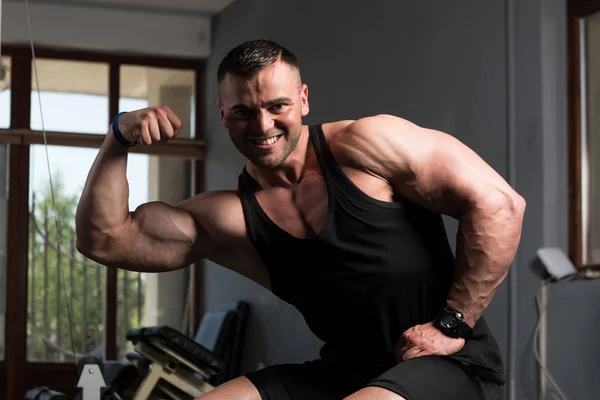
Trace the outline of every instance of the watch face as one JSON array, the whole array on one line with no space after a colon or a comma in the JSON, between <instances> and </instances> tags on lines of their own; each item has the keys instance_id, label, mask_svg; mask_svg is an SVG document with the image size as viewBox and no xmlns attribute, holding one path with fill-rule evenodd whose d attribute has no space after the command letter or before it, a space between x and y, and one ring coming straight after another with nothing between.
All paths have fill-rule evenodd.
<instances>
[{"instance_id":1,"label":"watch face","mask_svg":"<svg viewBox=\"0 0 600 400\"><path fill-rule=\"evenodd\" d=\"M450 313L446 314L441 318L440 323L443 327L448 328L454 328L459 320L456 316Z\"/></svg>"}]
</instances>

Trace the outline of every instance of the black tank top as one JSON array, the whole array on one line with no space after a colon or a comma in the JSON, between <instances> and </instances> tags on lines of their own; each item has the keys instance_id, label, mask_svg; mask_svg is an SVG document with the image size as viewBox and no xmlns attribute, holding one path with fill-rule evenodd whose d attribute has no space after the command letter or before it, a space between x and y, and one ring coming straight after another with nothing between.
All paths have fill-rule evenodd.
<instances>
[{"instance_id":1,"label":"black tank top","mask_svg":"<svg viewBox=\"0 0 600 400\"><path fill-rule=\"evenodd\" d=\"M455 261L446 233L441 215L429 211L403 198L393 202L380 201L364 194L344 173L331 154L321 125L311 125L308 130L327 187L328 209L324 226L315 238L295 238L273 222L260 206L254 194L261 187L244 168L239 178L238 186L249 236L268 269L273 293L299 310L312 332L325 343L319 354L325 362L373 373L384 370L394 365L393 350L402 333L412 326L432 321L444 305L452 282ZM475 325L474 336L459 353L452 356L484 379L504 383L502 362L498 347L483 318Z\"/></svg>"}]
</instances>

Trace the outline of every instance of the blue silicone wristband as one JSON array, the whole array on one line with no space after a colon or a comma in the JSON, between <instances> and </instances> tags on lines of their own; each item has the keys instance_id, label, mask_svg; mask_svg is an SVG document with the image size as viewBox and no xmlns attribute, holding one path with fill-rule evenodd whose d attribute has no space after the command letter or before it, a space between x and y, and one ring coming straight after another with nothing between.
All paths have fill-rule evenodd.
<instances>
[{"instance_id":1,"label":"blue silicone wristband","mask_svg":"<svg viewBox=\"0 0 600 400\"><path fill-rule=\"evenodd\" d=\"M118 122L121 116L127 112L120 112L114 119L112 125L113 133L115 136L118 142L125 146L130 147L135 146L137 142L131 142L126 139L120 131L118 127Z\"/></svg>"}]
</instances>

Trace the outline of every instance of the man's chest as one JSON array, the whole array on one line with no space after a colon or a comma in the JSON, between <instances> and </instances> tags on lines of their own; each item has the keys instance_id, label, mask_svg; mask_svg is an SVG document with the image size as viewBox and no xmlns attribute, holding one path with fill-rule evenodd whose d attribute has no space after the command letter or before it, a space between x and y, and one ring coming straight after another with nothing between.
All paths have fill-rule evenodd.
<instances>
[{"instance_id":1,"label":"man's chest","mask_svg":"<svg viewBox=\"0 0 600 400\"><path fill-rule=\"evenodd\" d=\"M275 187L262 190L255 194L262 209L274 223L294 237L304 238L317 236L322 229L327 215L329 197L326 184L322 176L316 174L306 177L302 181L290 188Z\"/></svg>"},{"instance_id":2,"label":"man's chest","mask_svg":"<svg viewBox=\"0 0 600 400\"><path fill-rule=\"evenodd\" d=\"M287 188L275 187L262 190L255 194L262 209L273 222L291 235L298 238L316 237L324 227L329 209L329 199L336 194L335 188L343 190L344 185L340 185L339 180L347 180L346 184L350 184L368 196L383 201L393 201L393 192L387 183L366 173L349 168L341 167L342 175L335 176L330 174L329 189L323 176L319 170L307 174L302 180L292 187Z\"/></svg>"}]
</instances>

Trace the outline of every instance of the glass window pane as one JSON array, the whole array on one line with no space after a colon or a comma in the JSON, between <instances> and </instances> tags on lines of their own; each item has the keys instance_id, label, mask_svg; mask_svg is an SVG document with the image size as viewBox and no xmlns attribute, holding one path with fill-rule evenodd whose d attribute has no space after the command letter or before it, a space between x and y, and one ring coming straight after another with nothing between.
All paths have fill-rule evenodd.
<instances>
[{"instance_id":1,"label":"glass window pane","mask_svg":"<svg viewBox=\"0 0 600 400\"><path fill-rule=\"evenodd\" d=\"M7 144L0 143L0 360L4 360L5 338L6 285L7 235L8 180L9 158L9 148ZM8 128L10 125L10 104L11 92L10 88L11 76L11 58L7 56L2 56L0 67L0 128Z\"/></svg>"},{"instance_id":2,"label":"glass window pane","mask_svg":"<svg viewBox=\"0 0 600 400\"><path fill-rule=\"evenodd\" d=\"M38 97L38 88L34 69L35 65L32 65L31 122L31 130L42 130L42 122L46 131L105 134L108 128L109 120L109 101L108 97L109 83L109 65L104 63L46 59L37 59L37 72L40 89ZM40 99L42 113L40 112Z\"/></svg>"},{"instance_id":3,"label":"glass window pane","mask_svg":"<svg viewBox=\"0 0 600 400\"><path fill-rule=\"evenodd\" d=\"M582 181L589 189L586 197L584 192L584 199L587 203L583 210L587 212L587 217L584 213L583 224L587 233L583 235L584 251L583 262L590 264L600 264L600 208L596 205L600 204L600 12L585 19L585 53L586 71L585 76L586 122L583 129L585 141L584 157L582 161L582 170L588 172Z\"/></svg>"},{"instance_id":4,"label":"glass window pane","mask_svg":"<svg viewBox=\"0 0 600 400\"><path fill-rule=\"evenodd\" d=\"M0 128L9 128L11 119L10 120L11 85L10 87L11 77L11 58L8 56L2 56L0 71Z\"/></svg>"},{"instance_id":5,"label":"glass window pane","mask_svg":"<svg viewBox=\"0 0 600 400\"><path fill-rule=\"evenodd\" d=\"M173 69L125 65L120 68L120 88L119 111L130 111L151 106L168 106L181 118L183 125L181 132L178 137L185 138L195 138L195 71L191 70Z\"/></svg>"},{"instance_id":6,"label":"glass window pane","mask_svg":"<svg viewBox=\"0 0 600 400\"><path fill-rule=\"evenodd\" d=\"M82 256L75 248L74 218L77 205L88 173L99 150L76 147L48 146L48 153L52 170L52 180L60 230L60 245L62 257L59 264L57 233L51 197L44 145L33 145L31 149L30 200L30 235L28 265L28 287L27 360L38 362L73 362L66 298L72 290L71 310L73 334L78 360L83 354L103 357L105 341L105 296L106 268ZM131 194L130 207L136 207L148 198L148 176L142 172L148 168L147 156L130 154L128 160L128 176ZM124 340L124 336L117 338L121 344Z\"/></svg>"},{"instance_id":7,"label":"glass window pane","mask_svg":"<svg viewBox=\"0 0 600 400\"><path fill-rule=\"evenodd\" d=\"M6 285L6 263L7 259L6 255L7 245L7 224L8 190L8 180L9 158L8 145L4 144L0 144L0 360L4 360L5 336Z\"/></svg>"},{"instance_id":8,"label":"glass window pane","mask_svg":"<svg viewBox=\"0 0 600 400\"><path fill-rule=\"evenodd\" d=\"M124 360L127 353L133 349L132 343L125 341L126 334L131 329L143 326L168 325L180 330L186 325L186 315L188 315L185 305L189 282L189 268L158 274L150 274L119 270L117 289L118 296L117 327L118 358ZM135 170L136 188L130 191L133 202L137 205L150 201L161 201L175 205L192 195L191 169L193 164L190 160L180 157L139 155L139 164L132 166ZM145 187L139 187L142 183Z\"/></svg>"}]
</instances>

